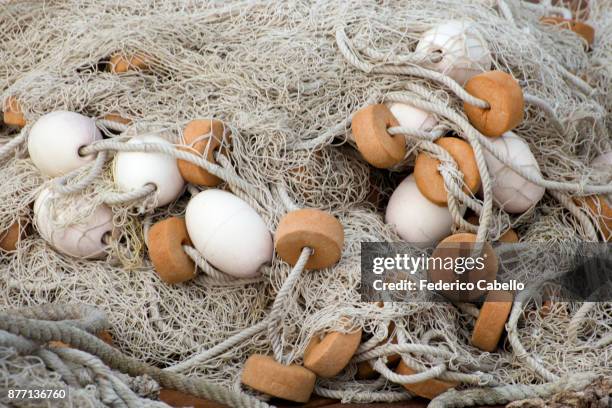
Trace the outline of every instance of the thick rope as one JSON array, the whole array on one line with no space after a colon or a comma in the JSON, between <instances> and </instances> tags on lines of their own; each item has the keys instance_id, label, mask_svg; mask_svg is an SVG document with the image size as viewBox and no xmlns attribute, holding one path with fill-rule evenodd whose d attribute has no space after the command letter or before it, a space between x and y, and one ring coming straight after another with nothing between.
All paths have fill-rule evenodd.
<instances>
[{"instance_id":1,"label":"thick rope","mask_svg":"<svg viewBox=\"0 0 612 408\"><path fill-rule=\"evenodd\" d=\"M508 334L508 340L512 347L514 355L541 377L550 382L558 381L559 377L543 367L532 354L527 352L519 339L517 325L519 319L523 314L523 307L527 302L532 290L536 288L530 288L520 292L516 297L512 307L512 310L506 326L506 330Z\"/></svg>"},{"instance_id":2,"label":"thick rope","mask_svg":"<svg viewBox=\"0 0 612 408\"><path fill-rule=\"evenodd\" d=\"M450 371L448 369L437 375L440 379L459 383L476 385L480 386L485 385L497 385L497 381L490 375L478 371L472 374ZM407 366L420 373L429 370L429 368L407 354L401 353L400 355L402 360ZM398 345L404 345L408 344L406 335L402 329L397 332ZM460 361L462 360L461 356L449 352L450 358L444 358L450 362L453 360ZM465 365L477 370L481 367L475 367L467 361ZM421 340L425 342L426 338Z\"/></svg>"},{"instance_id":3,"label":"thick rope","mask_svg":"<svg viewBox=\"0 0 612 408\"><path fill-rule=\"evenodd\" d=\"M568 81L579 89L583 93L588 96L593 95L595 91L589 84L577 76L573 74L560 64L559 64L558 68L563 77Z\"/></svg>"},{"instance_id":4,"label":"thick rope","mask_svg":"<svg viewBox=\"0 0 612 408\"><path fill-rule=\"evenodd\" d=\"M432 400L427 408L457 408L480 405L487 405L506 404L513 401L532 398L546 398L557 393L568 390L581 390L587 386L595 380L596 375L588 373L582 373L554 381L549 383L538 385L508 385L491 388L479 388L460 391L451 390L444 393Z\"/></svg>"},{"instance_id":5,"label":"thick rope","mask_svg":"<svg viewBox=\"0 0 612 408\"><path fill-rule=\"evenodd\" d=\"M215 158L220 165L231 175L226 181L234 194L248 203L255 209L261 209L261 203L265 202L263 198L263 192L257 189L243 190L240 184L234 183L234 180L241 179L236 172L229 159L221 153L217 151L215 154Z\"/></svg>"},{"instance_id":6,"label":"thick rope","mask_svg":"<svg viewBox=\"0 0 612 408\"><path fill-rule=\"evenodd\" d=\"M419 344L412 344L408 343L404 344L393 344L389 343L376 348L354 356L350 362L357 363L379 357L395 354L410 353L426 355L449 359L453 357L452 353L445 349L427 345Z\"/></svg>"},{"instance_id":7,"label":"thick rope","mask_svg":"<svg viewBox=\"0 0 612 408\"><path fill-rule=\"evenodd\" d=\"M597 306L597 302L584 302L577 311L572 318L568 325L567 330L567 336L570 342L575 343L578 339L578 330L581 325L590 311Z\"/></svg>"},{"instance_id":8,"label":"thick rope","mask_svg":"<svg viewBox=\"0 0 612 408\"><path fill-rule=\"evenodd\" d=\"M394 372L387 367L380 358L375 361L373 368L386 378L395 383L402 384L412 384L424 381L438 377L448 369L445 364L439 364L429 369L415 374L407 375L401 375Z\"/></svg>"},{"instance_id":9,"label":"thick rope","mask_svg":"<svg viewBox=\"0 0 612 408\"><path fill-rule=\"evenodd\" d=\"M473 374L451 371L447 370L436 377L442 380L477 386L492 385L497 385L498 383L492 375L476 371ZM418 372L426 372L429 368L404 354L401 354L402 361L410 368Z\"/></svg>"},{"instance_id":10,"label":"thick rope","mask_svg":"<svg viewBox=\"0 0 612 408\"><path fill-rule=\"evenodd\" d=\"M493 377L487 374L480 373L476 374L469 374L447 371L446 366L443 369L439 367L434 369L427 367L411 358L406 353L401 353L401 357L405 364L417 372L416 377L408 376L401 376L388 369L385 364L384 358L393 354L398 354L393 350L397 347L385 347L389 344L378 345L388 334L386 331L386 325L380 325L385 330L377 331L374 337L363 343L355 354L354 362L360 361L372 355L377 356L372 359L365 360L378 372L384 377L393 382L404 383L409 383L402 380L406 379L411 382L417 382L422 380L429 375L433 378L437 377L444 380L459 382L464 384L485 385L497 384ZM418 345L406 343L406 337L401 330L397 334L399 344L391 344L394 346L409 346L411 350L419 351L415 354L430 355L427 350L420 347L413 347ZM451 360L456 356L444 349L435 348L445 354L444 358ZM434 332L427 332L432 336L437 334ZM423 345L427 348L432 346ZM426 341L425 337L422 341ZM404 349L407 347L400 347Z\"/></svg>"},{"instance_id":11,"label":"thick rope","mask_svg":"<svg viewBox=\"0 0 612 408\"><path fill-rule=\"evenodd\" d=\"M447 132L441 131L426 131L418 129L406 127L396 126L398 127L391 127L387 129L388 133L392 135L401 135L406 137L407 141L411 139L422 140L427 141L434 142Z\"/></svg>"},{"instance_id":12,"label":"thick rope","mask_svg":"<svg viewBox=\"0 0 612 408\"><path fill-rule=\"evenodd\" d=\"M188 245L183 245L182 248L186 253L206 275L221 283L230 284L244 284L260 282L262 280L260 277L250 278L236 278L222 272L210 265L202 255L194 248Z\"/></svg>"},{"instance_id":13,"label":"thick rope","mask_svg":"<svg viewBox=\"0 0 612 408\"><path fill-rule=\"evenodd\" d=\"M133 376L148 375L158 382L162 387L173 389L202 398L214 400L233 407L243 407L247 408L256 407L269 407L269 405L245 394L240 394L215 384L208 383L199 379L193 379L177 374L167 372L155 367L150 366L138 360L124 355L116 349L93 335L62 322L53 322L21 318L4 313L0 313L0 330L4 330L37 342L61 341L90 354L97 356L109 366Z\"/></svg>"},{"instance_id":14,"label":"thick rope","mask_svg":"<svg viewBox=\"0 0 612 408\"><path fill-rule=\"evenodd\" d=\"M30 354L35 352L39 347L39 345L33 342L13 334L6 331L0 330L0 346L14 348L18 353L25 354Z\"/></svg>"},{"instance_id":15,"label":"thick rope","mask_svg":"<svg viewBox=\"0 0 612 408\"><path fill-rule=\"evenodd\" d=\"M102 198L103 202L110 206L125 204L134 202L138 201L142 201L151 196L155 193L157 189L156 184L148 183L143 186L137 189L125 192L105 192Z\"/></svg>"},{"instance_id":16,"label":"thick rope","mask_svg":"<svg viewBox=\"0 0 612 408\"><path fill-rule=\"evenodd\" d=\"M524 93L524 101L529 104L539 107L548 117L558 132L562 135L566 133L564 126L558 118L554 110L550 104L544 100L534 95Z\"/></svg>"},{"instance_id":17,"label":"thick rope","mask_svg":"<svg viewBox=\"0 0 612 408\"><path fill-rule=\"evenodd\" d=\"M361 391L342 389L344 390L333 390L317 385L315 387L314 394L327 398L344 400L345 399L349 399L354 402L362 402L364 403L373 401L386 402L395 402L408 400L413 398L408 392L388 391L379 392L375 391Z\"/></svg>"},{"instance_id":18,"label":"thick rope","mask_svg":"<svg viewBox=\"0 0 612 408\"><path fill-rule=\"evenodd\" d=\"M45 349L41 349L36 352L36 354L45 364L49 368L59 374L64 382L70 386L75 388L81 386L75 375L72 371L55 352L60 348L52 348L51 350ZM19 338L23 339L22 337Z\"/></svg>"},{"instance_id":19,"label":"thick rope","mask_svg":"<svg viewBox=\"0 0 612 408\"><path fill-rule=\"evenodd\" d=\"M287 212L289 212L297 210L300 208L290 197L285 187L280 185L275 186L275 190L277 193L278 197L285 208Z\"/></svg>"},{"instance_id":20,"label":"thick rope","mask_svg":"<svg viewBox=\"0 0 612 408\"><path fill-rule=\"evenodd\" d=\"M65 360L72 362L87 368L93 372L93 379L102 385L101 389L104 393L101 398L103 402L110 404L117 404L126 406L128 408L151 407L162 407L167 405L161 402L144 399L137 396L132 390L95 356L86 353L80 350L68 348L56 349L56 353Z\"/></svg>"},{"instance_id":21,"label":"thick rope","mask_svg":"<svg viewBox=\"0 0 612 408\"><path fill-rule=\"evenodd\" d=\"M360 344L357 350L354 355L358 355L370 350L378 346L383 341L388 337L388 329L387 324L380 323L377 328L372 335L372 337ZM374 362L371 359L370 362Z\"/></svg>"},{"instance_id":22,"label":"thick rope","mask_svg":"<svg viewBox=\"0 0 612 408\"><path fill-rule=\"evenodd\" d=\"M200 253L194 247L187 245L183 245L182 247L185 252L205 274L213 278L222 282L228 282L234 279L229 276L221 272L208 263Z\"/></svg>"},{"instance_id":23,"label":"thick rope","mask_svg":"<svg viewBox=\"0 0 612 408\"><path fill-rule=\"evenodd\" d=\"M102 174L107 157L107 151L98 153L94 162L89 166L90 168L87 175L73 184L68 184L68 180L72 179L76 175L80 174L83 168L76 169L75 171L56 179L53 189L56 192L60 194L72 194L80 192L89 186L97 178Z\"/></svg>"},{"instance_id":24,"label":"thick rope","mask_svg":"<svg viewBox=\"0 0 612 408\"><path fill-rule=\"evenodd\" d=\"M170 146L158 143L127 143L108 139L93 143L82 148L80 152L85 155L97 152L104 151L135 152L147 152L162 153L178 159L184 160L196 165L204 169L210 173L232 184L235 184L248 193L252 193L257 196L259 193L255 187L226 169L209 161L202 157L193 153L179 149L175 146Z\"/></svg>"},{"instance_id":25,"label":"thick rope","mask_svg":"<svg viewBox=\"0 0 612 408\"><path fill-rule=\"evenodd\" d=\"M5 160L16 148L26 141L29 133L27 128L23 128L19 135L15 137L0 147L0 162Z\"/></svg>"},{"instance_id":26,"label":"thick rope","mask_svg":"<svg viewBox=\"0 0 612 408\"><path fill-rule=\"evenodd\" d=\"M109 324L107 320L106 313L92 306L81 304L47 304L39 306L27 306L16 309L9 309L4 313L28 319L55 321L62 321L62 323L68 324L91 333L95 333L109 328Z\"/></svg>"},{"instance_id":27,"label":"thick rope","mask_svg":"<svg viewBox=\"0 0 612 408\"><path fill-rule=\"evenodd\" d=\"M442 60L442 56L435 53L431 54L420 52L407 52L401 55L393 55L389 53L383 53L375 49L364 44L360 44L354 43L354 48L357 49L369 58L373 60L379 60L384 61L389 64L398 65L412 64L419 65L426 63L438 63Z\"/></svg>"},{"instance_id":28,"label":"thick rope","mask_svg":"<svg viewBox=\"0 0 612 408\"><path fill-rule=\"evenodd\" d=\"M179 363L165 369L165 371L176 372L185 372L221 354L231 348L251 338L255 335L261 332L268 327L268 319L265 319L248 328L243 330L235 335L228 338L222 342L207 350L204 350Z\"/></svg>"},{"instance_id":29,"label":"thick rope","mask_svg":"<svg viewBox=\"0 0 612 408\"><path fill-rule=\"evenodd\" d=\"M275 358L279 363L288 364L289 362L283 352L282 329L282 321L284 314L285 303L293 291L296 285L299 280L307 262L312 253L312 249L304 247L295 265L289 274L287 278L279 290L272 306L270 314L268 318L268 336L272 346Z\"/></svg>"},{"instance_id":30,"label":"thick rope","mask_svg":"<svg viewBox=\"0 0 612 408\"><path fill-rule=\"evenodd\" d=\"M319 136L303 141L297 141L288 146L289 149L296 150L306 150L315 151L321 149L322 145L330 143L335 138L346 134L352 120L353 115L351 114L344 120L322 132ZM373 99L367 103L375 103L374 99Z\"/></svg>"}]
</instances>

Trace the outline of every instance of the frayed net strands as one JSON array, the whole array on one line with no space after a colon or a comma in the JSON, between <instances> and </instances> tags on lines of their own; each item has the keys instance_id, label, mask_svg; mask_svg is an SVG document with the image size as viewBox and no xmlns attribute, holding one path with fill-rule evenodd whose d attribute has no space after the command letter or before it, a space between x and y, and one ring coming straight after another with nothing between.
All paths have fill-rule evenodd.
<instances>
[{"instance_id":1,"label":"frayed net strands","mask_svg":"<svg viewBox=\"0 0 612 408\"><path fill-rule=\"evenodd\" d=\"M428 151L444 162L448 203L455 229L477 233L480 241L497 239L509 226L517 230L523 242L596 240L604 232L600 215L577 203L575 196L611 193L609 178L589 165L596 156L610 151L612 13L603 1L590 1L589 23L597 30L596 40L589 53L583 40L570 31L540 24L539 18L565 10L507 0L479 1L343 2L199 2L165 1L145 6L136 1L102 3L84 1L28 2L7 3L0 11L0 91L3 101L14 96L27 123L21 131L3 127L0 151L0 226L4 229L19 219L35 230L17 244L17 251L0 253L0 305L15 308L31 304L78 302L97 305L106 312L116 345L127 355L150 365L237 389L246 357L259 353L273 354L284 363L300 363L309 341L316 333L359 329L377 341L364 341L345 370L333 378L318 380L315 393L345 401L396 401L411 397L399 384L432 378L482 390L506 398L487 402L506 402L509 396L536 396L524 389L557 382L580 371L608 375L610 305L600 304L586 311L578 304L557 304L547 315L540 314L541 304L528 297L514 303L508 326L509 342L495 353L484 353L470 345L470 332L479 311L440 303L388 303L382 307L361 302L358 294L360 242L401 240L384 222L376 206L392 193L401 172L412 166L418 153ZM126 194L115 187L113 159L125 151L149 151L189 161L219 177L224 187L253 207L273 232L284 215L298 208L318 208L331 212L345 228L342 258L334 267L319 271L298 271L276 256L258 279L235 279L214 268L190 245L185 252L200 267L193 280L171 287L160 280L147 254L147 232L156 221L184 214L189 199L205 187L189 185L177 201L158 207L152 187ZM493 68L513 74L525 94L525 118L513 131L526 141L542 173L522 175L549 191L537 206L520 215L507 214L495 205L488 185L482 199L465 193L456 162L432 142L450 130L468 141L479 156L496 150L464 117L462 102L481 104L450 77L426 68L433 60L414 51L421 34L450 19L470 20L492 55ZM396 100L432 112L439 122L438 130L417 132L399 127L388 132L406 137L406 158L391 173L373 169L358 153L350 131L353 114L364 106ZM27 155L27 139L37 118L56 110L74 111L93 118L106 138L83 147L82 152L96 157L87 165L57 180L41 175ZM62 214L54 228L61 228L91 215L100 204L111 207L114 232L105 238L109 245L101 260L84 260L61 254L37 234L29 206L45 187L56 193L52 209ZM231 132L231 148L216 156L216 164L172 145L129 145L132 137L151 133L178 145L184 138L183 129L192 119L219 118ZM111 55L139 55L143 68L111 73ZM399 377L384 364L396 353L414 373ZM383 375L378 380L355 380L359 364L365 362ZM480 225L467 225L460 210L464 204L480 215ZM57 355L71 364L83 364L83 354L67 352ZM484 182L494 183L481 157L479 169ZM104 118L112 114L126 120L121 124ZM7 350L3 361L20 358Z\"/></svg>"}]
</instances>

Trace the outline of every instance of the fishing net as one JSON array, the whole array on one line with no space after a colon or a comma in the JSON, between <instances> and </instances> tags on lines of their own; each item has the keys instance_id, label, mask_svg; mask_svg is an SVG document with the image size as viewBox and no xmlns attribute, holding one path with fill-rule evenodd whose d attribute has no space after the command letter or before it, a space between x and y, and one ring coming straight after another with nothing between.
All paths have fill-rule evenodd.
<instances>
[{"instance_id":1,"label":"fishing net","mask_svg":"<svg viewBox=\"0 0 612 408\"><path fill-rule=\"evenodd\" d=\"M527 142L539 166L548 192L535 207L520 215L510 215L495 207L487 210L487 195L469 198L490 220L477 233L493 241L511 226L525 243L597 240L606 227L602 216L572 198L594 193L589 187L610 184L610 173L589 166L595 156L611 151L612 8L608 0L589 1L589 23L597 32L590 52L581 38L569 30L539 23L540 18L566 10L558 6L511 1L415 0L409 2L281 1L116 1L10 1L0 7L0 96L17 99L27 123L23 129L3 127L0 170L0 225L4 228L18 221L32 231L18 243L17 251L0 253L0 304L3 308L52 303L86 303L106 311L116 348L144 363L237 389L245 359L255 353L272 354L274 342L285 362L300 363L309 340L318 333L362 328L365 342L349 366L339 376L317 382L317 394L350 401L390 401L411 398L402 387L383 376L376 380L355 380L359 362L382 360L395 352L383 349L394 333L400 345L428 345L424 352L412 352L407 346L403 354L424 371L443 364L442 378L458 380L461 388L498 385L539 384L584 371L609 376L611 304L558 303L546 314L540 313L542 303L527 297L512 309L510 340L494 353L483 353L469 343L477 311L475 307L423 302L365 303L359 297L361 241L401 241L383 218L386 199L411 170L417 153L424 149L418 138L408 137L406 159L390 171L374 169L360 156L350 131L352 114L368 104L396 101L437 107L438 127L465 136L463 98L453 85L427 75L427 61L416 57L414 49L422 33L448 20L468 20L491 54L494 68L513 74L527 96L525 118L513 131ZM222 186L250 203L273 233L283 215L294 208L318 208L331 212L344 226L345 240L341 261L330 269L304 272L283 302L278 322L272 329L265 324L272 304L293 268L276 257L260 278L243 281L200 269L194 279L176 286L161 282L147 255L146 231L155 222L173 215L182 216L189 199L203 188L190 185L176 202L156 209L148 196L112 205L115 233L104 260L83 260L57 253L36 231L30 206L43 188L56 188L59 182L41 175L28 156L26 138L38 117L54 110L75 111L94 118L107 139L121 143L135 135L152 133L179 144L189 120L211 118L222 120L231 133L231 147L219 166L224 175ZM61 180L64 186L86 184L74 194L58 194L54 206L65 226L86 216L115 193L111 148L106 159L86 166ZM109 70L111 55L141 55L147 68L118 74ZM13 364L35 373L45 368L41 361L14 362L22 358L9 349L1 349L3 367ZM209 351L235 336L241 337L234 345ZM111 113L127 120L128 125L103 119ZM77 397L94 400L99 396L85 393ZM14 148L6 147L20 137L24 139ZM381 351L369 359L363 355L374 350ZM60 381L48 372L39 375Z\"/></svg>"}]
</instances>

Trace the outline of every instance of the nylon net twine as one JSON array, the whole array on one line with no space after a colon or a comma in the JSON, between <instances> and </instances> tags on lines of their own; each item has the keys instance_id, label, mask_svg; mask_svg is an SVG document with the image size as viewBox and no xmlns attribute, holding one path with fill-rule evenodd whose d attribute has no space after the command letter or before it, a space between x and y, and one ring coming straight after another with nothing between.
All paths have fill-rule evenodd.
<instances>
[{"instance_id":1,"label":"nylon net twine","mask_svg":"<svg viewBox=\"0 0 612 408\"><path fill-rule=\"evenodd\" d=\"M417 371L460 384L437 406L460 406L534 398L609 377L612 348L612 303L544 302L528 289L516 296L506 328L507 337L494 352L484 352L470 344L471 332L479 312L475 305L425 302L366 303L360 300L360 244L366 241L403 241L383 219L387 199L412 170L417 154L427 150L442 159L454 231L476 232L481 240L495 241L511 226L523 243L566 242L569 248L583 241L602 241L611 234L602 210L581 205L582 195L612 194L612 171L591 166L593 159L612 150L612 8L609 0L591 0L573 12L596 30L592 47L570 30L539 22L545 16L572 17L572 7L547 1L532 4L511 0L320 1L154 1L5 1L0 8L0 95L5 113L16 100L26 125L0 127L0 231L18 222L26 231L14 251L0 250L0 320L8 321L9 312L35 322L73 320L50 305L91 305L104 315L104 328L112 334L114 347L125 356L155 369L127 375L91 347L58 348L9 324L0 328L0 384L69 386L72 405L165 406L156 400L166 374L223 387L246 398L234 406L265 406L268 397L239 384L245 360L253 354L271 354L284 363L302 364L308 340L321 333L363 329L362 344L344 371L330 379L317 378L315 394L344 402L397 401L414 397L384 363L395 353ZM177 200L160 207L147 189L126 197L113 183L113 157L130 137L153 133L176 145L183 141L183 129L192 119L213 118L223 122L232 141L211 167L223 181L215 188L230 191L253 207L273 234L283 216L295 208L316 208L330 213L342 223L345 235L341 261L329 268L301 273L289 291L281 291L294 268L276 255L257 278L237 279L215 269L193 249L192 256L200 266L194 279L174 286L163 282L150 263L145 236L154 223L172 216L183 217L190 198L208 187L188 185ZM490 189L472 196L461 192L462 174L431 143L438 135L452 133L468 141L475 150L488 151L491 142L468 124L462 103L471 96L448 75L430 69L436 57L414 51L424 32L450 20L465 20L492 57L491 69L507 72L517 80L525 96L525 117L512 132L526 141L542 173L536 181L547 192L537 204L522 214L509 214L493 201ZM376 169L362 158L350 129L354 112L373 103L402 102L432 112L438 123L432 132L395 132L407 140L404 161L389 169ZM42 174L29 157L27 139L37 118L56 110L73 111L95 119L104 139L84 148L95 159L79 169L55 179ZM112 209L113 235L104 237L108 246L102 259L81 259L60 253L42 238L33 216L32 205L42 189L54 190L55 229L85 220L103 202ZM110 69L112 55L140 56L147 66L118 74ZM366 361L383 374L375 379L358 378L358 366ZM458 209L467 206L480 216L480 226L467 225ZM175 158L182 152L171 145L160 153ZM35 316L23 308L44 304ZM537 276L544 271L529 269L524 277ZM126 120L122 123L107 117L110 113Z\"/></svg>"}]
</instances>

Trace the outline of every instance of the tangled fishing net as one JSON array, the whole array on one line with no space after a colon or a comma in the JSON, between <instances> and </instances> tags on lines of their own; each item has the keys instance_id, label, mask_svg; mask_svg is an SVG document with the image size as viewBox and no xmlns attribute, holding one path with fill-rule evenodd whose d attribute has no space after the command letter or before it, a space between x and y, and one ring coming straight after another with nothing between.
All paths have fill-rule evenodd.
<instances>
[{"instance_id":1,"label":"tangled fishing net","mask_svg":"<svg viewBox=\"0 0 612 408\"><path fill-rule=\"evenodd\" d=\"M535 208L517 216L493 207L478 235L492 241L511 226L525 243L594 241L606 233L602 215L576 203L572 198L594 193L589 187L609 184L610 176L589 166L595 156L611 151L612 8L608 0L589 1L589 22L597 32L591 52L574 32L540 24L540 18L560 11L559 7L513 1L460 0L362 1L242 1L220 2L190 1L55 1L5 2L0 9L0 96L17 98L28 125L22 129L2 128L0 154L0 226L33 224L31 206L41 189L57 187L57 181L43 177L28 157L25 139L37 117L55 110L75 111L100 120L111 113L131 121L127 125L105 120L97 122L104 135L119 143L136 134L153 133L179 144L185 124L196 118L221 119L232 134L230 150L220 164L225 188L249 202L274 232L282 216L293 208L318 208L331 212L344 226L345 240L341 262L329 269L305 272L282 301L282 314L269 326L270 309L293 267L276 257L259 279L235 280L204 269L185 284L169 285L161 281L147 256L145 232L155 221L183 213L188 200L201 189L190 185L178 201L155 209L147 195L112 205L115 231L105 260L83 260L60 254L34 231L18 243L17 251L0 253L0 306L13 310L28 305L85 303L105 311L115 346L127 356L156 367L238 390L245 358L255 353L272 354L286 362L300 363L309 340L319 332L347 331L346 318L367 335L350 365L337 377L317 380L316 394L345 401L396 401L411 397L385 367L386 356L399 352L413 366L436 377L460 382L459 390L478 387L544 386L581 373L609 376L612 345L612 304L556 303L549 313L540 313L543 304L526 292L516 301L508 324L509 338L497 352L485 353L469 344L477 308L440 303L363 303L359 295L361 241L401 241L383 219L384 203L400 180L405 178L422 146L417 138L407 136L407 159L391 171L373 169L358 153L350 131L352 113L369 104L396 101L433 106L440 126L463 137L468 130L455 118L464 116L461 96L449 85L409 69L427 66L413 55L420 34L439 23L454 19L469 20L493 56L493 68L513 74L528 97L524 121L512 131L527 141L545 180L555 183ZM15 350L11 339L0 343L0 379L14 385L27 376L29 384L70 383L75 400L102 401L112 391L129 405L155 395L154 386L139 391L132 381L74 351L61 350L52 357L37 349ZM63 186L85 185L75 194L63 194L54 205L65 213L64 224L80 219L118 191L113 183L111 148L107 157L63 178ZM110 55L145 55L148 69L116 74L108 70ZM384 374L376 380L356 380L357 365L367 360ZM68 369L87 372L71 383L48 360L59 358ZM95 384L95 372L105 372L110 382ZM472 206L486 212L487 193ZM393 333L401 349L388 348ZM538 397L527 393L514 399Z\"/></svg>"}]
</instances>

